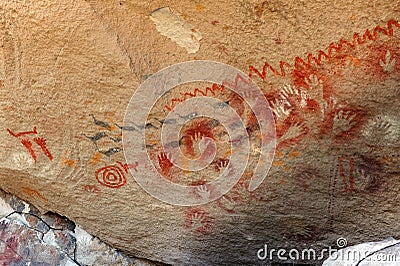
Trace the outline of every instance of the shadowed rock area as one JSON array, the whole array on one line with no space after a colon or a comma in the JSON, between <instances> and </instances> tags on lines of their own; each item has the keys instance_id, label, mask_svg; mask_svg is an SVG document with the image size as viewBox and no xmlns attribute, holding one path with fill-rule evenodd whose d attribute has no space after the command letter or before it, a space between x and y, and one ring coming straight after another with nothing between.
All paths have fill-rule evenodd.
<instances>
[{"instance_id":1,"label":"shadowed rock area","mask_svg":"<svg viewBox=\"0 0 400 266\"><path fill-rule=\"evenodd\" d=\"M51 257L50 263L92 265L143 263L138 258L174 265L263 265L272 263L321 265L328 255L324 254L319 258L296 258L280 259L277 253L261 260L256 253L267 245L270 249L315 249L318 254L328 247L337 248L337 240L343 238L351 245L400 237L399 211L400 83L400 7L398 1L387 0L371 2L357 0L346 3L335 1L234 0L230 1L124 1L73 0L33 1L1 1L0 10L0 189L36 206L37 210L8 195L0 202L6 211L2 215L0 250L5 254L0 260L21 261L31 260L40 263ZM244 72L227 85L196 81L172 88L156 101L148 113L141 112L144 103L155 95L149 93L138 100L132 112L125 113L130 100L141 84L154 78L161 69L189 60L210 60L227 64ZM177 206L166 203L147 193L137 180L153 169L156 177L177 184L191 186L190 197L207 201L217 195L220 188L209 184L227 170L231 170L249 159L239 181L226 194L209 203L197 206ZM195 117L189 112L175 116L187 123L173 134L178 138L164 147L161 142L162 127L176 122L167 116L190 99L211 97L219 101L205 117ZM265 153L261 145L266 138L275 149L272 165L260 186L253 191L248 190L257 164ZM169 151L178 147L184 156L183 164L215 155L208 166L195 172L176 165L178 158ZM236 161L231 159L245 143L242 138L232 139L227 130L231 126L235 130L241 126L248 138L247 157ZM147 154L127 161L124 154L133 145L124 145L127 138L139 132L146 132L133 140ZM269 112L274 122L275 134L261 131L255 111ZM212 118L222 107L234 110L238 116L227 119L231 124L224 125ZM250 103L259 99L249 88L249 80L255 82L267 103L256 111ZM154 179L148 183L161 194L174 194ZM79 240L89 244L90 255L79 256ZM128 122L144 114L148 120L135 125ZM160 90L172 80L159 80ZM110 255L98 257L98 249ZM48 213L56 213L64 218L54 218ZM240 95L234 92L233 87L244 92ZM186 198L177 194L178 200L185 202ZM78 237L79 231L85 235L83 240ZM28 249L36 241L41 244Z\"/></svg>"},{"instance_id":2,"label":"shadowed rock area","mask_svg":"<svg viewBox=\"0 0 400 266\"><path fill-rule=\"evenodd\" d=\"M27 203L14 196L0 191L0 263L11 266L18 265L71 265L138 265L142 266L159 265L140 259L133 258L126 256L103 242L97 238L92 236L71 221L66 218L53 213L41 214L34 206Z\"/></svg>"}]
</instances>

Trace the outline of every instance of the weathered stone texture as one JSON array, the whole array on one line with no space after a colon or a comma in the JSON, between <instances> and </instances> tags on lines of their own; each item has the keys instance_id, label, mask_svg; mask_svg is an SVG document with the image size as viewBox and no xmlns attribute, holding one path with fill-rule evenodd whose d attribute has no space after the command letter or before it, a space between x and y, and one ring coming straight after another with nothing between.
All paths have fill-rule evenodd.
<instances>
[{"instance_id":1,"label":"weathered stone texture","mask_svg":"<svg viewBox=\"0 0 400 266\"><path fill-rule=\"evenodd\" d=\"M43 212L50 211L67 217L95 236L130 255L167 263L194 265L258 263L256 252L267 243L272 247L314 247L318 249L334 244L338 237L346 237L350 244L379 240L399 234L399 122L400 33L398 1L314 1L150 1L36 1L1 1L0 11L0 188L34 204ZM194 208L172 206L159 201L146 193L123 168L125 162L121 142L124 113L129 100L141 82L164 67L180 62L197 59L206 59L227 63L249 74L262 90L273 109L277 130L277 149L273 165L263 184L252 193L248 192L246 178L224 197L215 202ZM185 33L167 32L154 21L154 11L168 6L175 21L188 23L176 27ZM230 94L216 93L233 107L243 111L243 120L253 129L247 107L241 99ZM114 187L104 186L101 180L104 168L117 170L127 181ZM162 100L168 102L182 94L175 91ZM188 28L193 31L193 43L178 38L188 38ZM144 171L139 157L136 171ZM158 153L156 149L151 152L156 164ZM162 119L168 110L162 109L161 115L154 117ZM312 60L309 53L316 57L322 60Z\"/></svg>"}]
</instances>

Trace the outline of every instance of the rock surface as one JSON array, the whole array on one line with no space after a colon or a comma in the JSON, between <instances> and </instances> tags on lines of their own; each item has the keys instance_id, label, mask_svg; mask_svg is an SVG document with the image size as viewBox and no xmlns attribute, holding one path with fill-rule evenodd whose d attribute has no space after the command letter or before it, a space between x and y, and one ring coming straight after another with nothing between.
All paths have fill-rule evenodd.
<instances>
[{"instance_id":1,"label":"rock surface","mask_svg":"<svg viewBox=\"0 0 400 266\"><path fill-rule=\"evenodd\" d=\"M146 261L128 257L120 253L97 238L92 236L69 220L53 213L42 214L33 206L15 197L0 191L0 261L1 265L13 266L18 265L52 265L56 266L91 265L139 265L144 266L157 265Z\"/></svg>"},{"instance_id":2,"label":"rock surface","mask_svg":"<svg viewBox=\"0 0 400 266\"><path fill-rule=\"evenodd\" d=\"M399 2L390 0L368 2L357 0L348 4L338 1L217 1L113 1L80 0L36 1L1 1L0 13L0 188L34 204L42 212L50 211L68 217L89 233L132 256L178 265L247 264L266 263L257 259L257 251L266 244L274 248L322 248L334 245L339 237L345 237L351 245L398 235L399 195L399 109L400 45ZM251 160L242 180L225 196L211 203L195 207L178 207L163 203L145 192L132 176L144 170L142 157L128 165L123 155L122 136L130 132L123 127L125 110L132 95L142 82L161 69L173 64L195 59L207 59L229 64L249 74L266 96L275 118L277 142L275 158L267 177L259 188L250 193L247 187L258 154L257 129L248 106L240 97L228 92L206 90L206 84L196 85L203 94L220 98L239 113L252 139ZM156 138L169 108L183 97L203 96L190 85L172 91L161 99L149 121L149 155L160 172L175 182L199 184L215 177L226 164L222 156L201 174L182 173L171 166L167 155L163 155ZM151 18L154 11L165 7L188 24L178 27L186 32L165 37ZM182 149L193 158L197 153L192 141L197 136L217 136L219 127L213 128L210 121L189 124L183 134ZM192 25L197 46L188 50L180 44L186 43L187 31ZM14 230L29 230L16 222ZM200 196L211 195L206 185Z\"/></svg>"}]
</instances>

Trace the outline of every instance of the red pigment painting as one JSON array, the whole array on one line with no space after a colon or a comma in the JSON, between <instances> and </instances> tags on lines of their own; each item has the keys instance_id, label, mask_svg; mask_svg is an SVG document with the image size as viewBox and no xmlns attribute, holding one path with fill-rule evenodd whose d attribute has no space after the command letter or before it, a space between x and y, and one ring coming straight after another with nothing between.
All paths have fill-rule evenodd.
<instances>
[{"instance_id":1,"label":"red pigment painting","mask_svg":"<svg viewBox=\"0 0 400 266\"><path fill-rule=\"evenodd\" d=\"M194 89L193 92L187 92L183 93L183 92L180 93L182 97L174 98L171 99L171 103L169 105L165 105L165 108L169 111L170 111L175 107L177 103L183 102L187 99L199 96L207 96L211 95L215 96L217 91L218 92L223 92L224 90L224 86L220 86L216 84L213 84L211 88L207 86L204 90L197 88Z\"/></svg>"},{"instance_id":2,"label":"red pigment painting","mask_svg":"<svg viewBox=\"0 0 400 266\"><path fill-rule=\"evenodd\" d=\"M185 216L186 220L185 227L195 233L205 234L209 233L213 225L213 219L208 212L205 211L199 208L191 208L186 211Z\"/></svg>"},{"instance_id":3,"label":"red pigment painting","mask_svg":"<svg viewBox=\"0 0 400 266\"><path fill-rule=\"evenodd\" d=\"M37 129L35 126L32 131L25 131L16 133L9 129L7 129L8 133L12 136L16 138L21 139L21 143L27 150L35 162L37 161L37 157L36 152L34 149L33 143L34 141L39 148L40 148L44 155L48 157L52 162L53 158L53 157L51 153L47 147L47 144L45 139L41 137L34 137L33 139L29 139L30 134L31 135L36 135L38 134Z\"/></svg>"},{"instance_id":4,"label":"red pigment painting","mask_svg":"<svg viewBox=\"0 0 400 266\"><path fill-rule=\"evenodd\" d=\"M99 169L95 173L97 181L102 185L111 188L119 188L125 185L127 181L125 175L128 171L128 165L117 162L117 164L106 166Z\"/></svg>"},{"instance_id":5,"label":"red pigment painting","mask_svg":"<svg viewBox=\"0 0 400 266\"><path fill-rule=\"evenodd\" d=\"M342 81L349 76L360 75L367 81L378 82L390 77L390 74L399 69L398 58L399 53L398 42L389 40L378 45L381 36L389 37L394 35L394 28L399 28L400 24L394 20L389 20L386 27L376 26L372 31L366 30L363 35L355 33L351 41L342 39L337 43L331 43L326 51L320 50L315 57L311 52L307 56L307 61L295 56L293 63L281 62L279 70L265 62L261 71L253 66L249 67L249 78L257 77L264 81L269 73L282 78L286 78L289 83L281 88L275 88L272 93L266 94L275 117L278 141L278 147L288 147L300 141L307 136L315 138L320 134L330 135L333 142L345 141L360 134L360 130L365 123L365 111L357 105L344 102L338 89ZM245 77L237 77L236 86L244 82Z\"/></svg>"},{"instance_id":6,"label":"red pigment painting","mask_svg":"<svg viewBox=\"0 0 400 266\"><path fill-rule=\"evenodd\" d=\"M160 166L163 176L167 177L167 178L171 179L169 174L169 170L173 167L173 163L171 162L169 157L168 156L165 152L162 152L158 157L159 166Z\"/></svg>"},{"instance_id":7,"label":"red pigment painting","mask_svg":"<svg viewBox=\"0 0 400 266\"><path fill-rule=\"evenodd\" d=\"M0 261L1 265L9 265L10 263L14 263L16 264L21 263L24 259L22 256L17 253L17 251L19 248L19 241L18 236L14 235L9 236L8 234L7 236L6 230L4 230L8 225L5 221L1 221L3 222L0 222L0 240L2 243L2 245L0 245L0 252L1 250L2 254L0 257Z\"/></svg>"},{"instance_id":8,"label":"red pigment painting","mask_svg":"<svg viewBox=\"0 0 400 266\"><path fill-rule=\"evenodd\" d=\"M97 186L93 185L85 185L83 188L84 191L86 192L93 193L97 195L101 194L101 191Z\"/></svg>"},{"instance_id":9,"label":"red pigment painting","mask_svg":"<svg viewBox=\"0 0 400 266\"><path fill-rule=\"evenodd\" d=\"M295 144L306 148L309 142L334 152L332 162L338 169L335 178L339 178L344 192L355 192L357 183L365 179L364 189L369 191L371 186L378 186L380 173L375 169L364 169L358 164L366 160L361 154L358 159L346 153L346 145L361 136L372 134L367 130L370 126L377 134L382 132L382 138L390 142L392 133L390 122L385 116L381 119L371 117L366 108L362 106L349 95L356 93L365 94L365 89L361 83L349 87L347 81L359 76L365 84L381 84L386 80L392 79L400 69L400 47L398 39L393 38L395 31L400 28L400 24L395 20L389 20L385 26L376 26L373 30L366 29L363 34L354 33L350 40L341 39L328 45L327 49L308 54L305 59L296 56L292 62L280 62L278 69L265 61L261 70L252 65L249 68L248 77L238 75L233 84L224 84L234 88L242 87L249 83L248 78L263 82L267 80L269 74L285 81L287 85L279 86L270 85L265 94L276 122L277 144L277 151L289 151ZM246 192L237 185L232 191L217 201L217 206L230 213L235 213L236 206L250 200L255 192ZM297 176L295 181L306 191L311 186L314 178L323 178L318 174L306 174L302 173L301 179ZM219 159L215 166L216 173L227 163ZM184 101L185 97L174 99L173 104ZM369 163L364 168L371 168ZM204 209L199 213L207 213ZM194 94L189 97L194 97L199 94Z\"/></svg>"}]
</instances>

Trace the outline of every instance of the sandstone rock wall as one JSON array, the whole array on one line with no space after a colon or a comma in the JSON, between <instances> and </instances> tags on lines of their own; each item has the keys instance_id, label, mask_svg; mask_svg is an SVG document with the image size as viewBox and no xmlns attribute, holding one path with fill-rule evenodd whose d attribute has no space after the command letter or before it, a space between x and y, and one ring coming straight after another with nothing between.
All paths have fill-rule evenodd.
<instances>
[{"instance_id":1,"label":"sandstone rock wall","mask_svg":"<svg viewBox=\"0 0 400 266\"><path fill-rule=\"evenodd\" d=\"M311 247L318 249L334 245L339 237L345 237L351 245L398 235L399 141L399 105L400 45L399 2L390 0L366 2L362 1L269 1L72 1L3 1L0 5L0 187L36 205L42 212L51 211L68 217L90 233L130 255L167 263L194 265L260 263L256 252L266 244L274 248ZM252 192L247 191L248 179L254 165L249 165L241 181L225 196L211 203L195 207L179 207L164 203L146 193L131 176L144 170L142 157L128 166L123 153L122 137L125 133L123 120L128 102L141 83L162 68L185 61L200 59L214 60L231 65L245 72L260 88L268 101L275 119L277 146L271 169L261 186ZM155 138L173 100L187 93L201 97L200 93L193 94L195 87L179 87L161 100L151 121L154 132L150 136L149 154L160 171L175 182L199 183L216 175L223 166L214 161L205 174L189 176L169 167ZM215 91L214 95L225 101L239 112L249 132L257 134L248 105L232 93ZM191 142L194 133L216 135L207 121L204 133L193 123L183 133L184 147L189 155L196 155ZM257 149L253 147L251 155L257 159ZM199 84L198 89L205 89L207 85Z\"/></svg>"}]
</instances>

